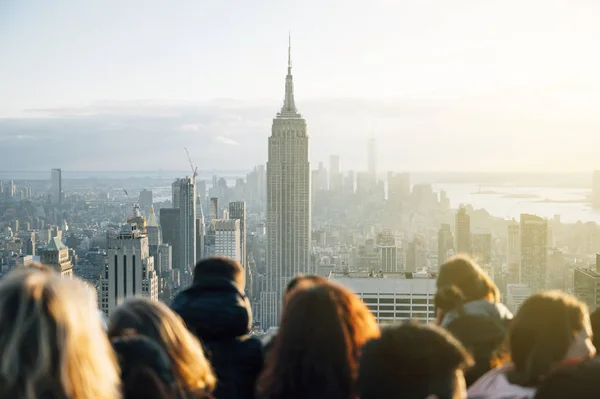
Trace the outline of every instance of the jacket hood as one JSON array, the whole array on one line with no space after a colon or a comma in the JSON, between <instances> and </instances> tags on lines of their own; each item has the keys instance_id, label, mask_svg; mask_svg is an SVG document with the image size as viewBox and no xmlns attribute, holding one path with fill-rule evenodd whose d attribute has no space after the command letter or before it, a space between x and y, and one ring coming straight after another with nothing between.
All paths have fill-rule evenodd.
<instances>
[{"instance_id":1,"label":"jacket hood","mask_svg":"<svg viewBox=\"0 0 600 399\"><path fill-rule=\"evenodd\" d=\"M490 302L484 299L468 302L462 305L462 315L489 317L505 324L513 318L513 316L506 306L501 303ZM445 328L453 321L461 315L458 310L452 310L445 315L442 321L441 326Z\"/></svg>"},{"instance_id":2,"label":"jacket hood","mask_svg":"<svg viewBox=\"0 0 600 399\"><path fill-rule=\"evenodd\" d=\"M202 340L224 340L231 339L248 334L252 324L252 315L249 301L233 282L220 278L203 278L176 296L171 305L172 309L181 316L187 326L191 330Z\"/></svg>"},{"instance_id":3,"label":"jacket hood","mask_svg":"<svg viewBox=\"0 0 600 399\"><path fill-rule=\"evenodd\" d=\"M534 398L536 392L536 388L518 386L510 383L505 374L513 368L512 363L504 366L491 370L474 383L468 390L467 395L469 399L527 399Z\"/></svg>"}]
</instances>

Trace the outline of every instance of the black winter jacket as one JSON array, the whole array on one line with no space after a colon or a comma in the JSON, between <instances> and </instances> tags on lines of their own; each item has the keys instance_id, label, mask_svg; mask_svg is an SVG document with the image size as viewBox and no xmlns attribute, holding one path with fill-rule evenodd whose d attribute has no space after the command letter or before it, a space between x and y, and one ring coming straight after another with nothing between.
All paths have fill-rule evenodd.
<instances>
[{"instance_id":1,"label":"black winter jacket","mask_svg":"<svg viewBox=\"0 0 600 399\"><path fill-rule=\"evenodd\" d=\"M215 399L253 399L256 380L263 367L263 350L261 341L257 338L248 336L252 323L252 315L249 301L243 293L230 280L219 278L204 278L176 296L171 305L172 309L181 316L187 326L200 340L215 372L218 380L214 395Z\"/></svg>"}]
</instances>

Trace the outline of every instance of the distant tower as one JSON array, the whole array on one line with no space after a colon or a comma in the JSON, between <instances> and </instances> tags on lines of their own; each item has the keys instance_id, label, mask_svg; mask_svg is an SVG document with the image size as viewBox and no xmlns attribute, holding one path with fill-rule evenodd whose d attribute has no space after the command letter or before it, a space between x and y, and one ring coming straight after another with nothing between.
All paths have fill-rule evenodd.
<instances>
[{"instance_id":1,"label":"distant tower","mask_svg":"<svg viewBox=\"0 0 600 399\"><path fill-rule=\"evenodd\" d=\"M456 250L457 254L471 254L471 243L470 220L470 216L466 213L466 209L462 206L457 212L456 216L455 227Z\"/></svg>"},{"instance_id":2,"label":"distant tower","mask_svg":"<svg viewBox=\"0 0 600 399\"><path fill-rule=\"evenodd\" d=\"M445 263L448 258L454 253L454 238L449 224L442 224L440 229L438 232L438 267Z\"/></svg>"},{"instance_id":3,"label":"distant tower","mask_svg":"<svg viewBox=\"0 0 600 399\"><path fill-rule=\"evenodd\" d=\"M62 204L62 171L59 167L58 169L51 169L51 204L58 205Z\"/></svg>"},{"instance_id":4,"label":"distant tower","mask_svg":"<svg viewBox=\"0 0 600 399\"><path fill-rule=\"evenodd\" d=\"M180 265L181 259L180 255L181 251L180 215L179 209L167 208L160 208L160 223L163 241L172 246L172 269L182 270L182 266Z\"/></svg>"},{"instance_id":5,"label":"distant tower","mask_svg":"<svg viewBox=\"0 0 600 399\"><path fill-rule=\"evenodd\" d=\"M519 284L521 271L520 270L521 257L520 248L520 240L519 223L513 219L508 226L507 258L509 276L508 277L508 284Z\"/></svg>"},{"instance_id":6,"label":"distant tower","mask_svg":"<svg viewBox=\"0 0 600 399\"><path fill-rule=\"evenodd\" d=\"M520 219L520 226L521 238L520 242L521 258L520 279L522 284L528 285L533 293L546 289L547 263L547 221L540 217L533 215L525 214L521 214Z\"/></svg>"},{"instance_id":7,"label":"distant tower","mask_svg":"<svg viewBox=\"0 0 600 399\"><path fill-rule=\"evenodd\" d=\"M108 264L101 282L101 289L100 300L101 309L108 317L127 297L144 296L154 300L158 300L158 278L154 266L154 258L149 255L148 237L140 232L136 223L123 225L119 233L108 238Z\"/></svg>"},{"instance_id":8,"label":"distant tower","mask_svg":"<svg viewBox=\"0 0 600 399\"><path fill-rule=\"evenodd\" d=\"M219 211L218 198L214 197L213 196L210 200L209 219L211 221L217 219L219 219Z\"/></svg>"},{"instance_id":9,"label":"distant tower","mask_svg":"<svg viewBox=\"0 0 600 399\"><path fill-rule=\"evenodd\" d=\"M229 202L229 218L235 220L239 220L241 252L240 255L240 262L246 272L247 266L246 241L246 203L243 201L237 201L235 202Z\"/></svg>"},{"instance_id":10,"label":"distant tower","mask_svg":"<svg viewBox=\"0 0 600 399\"><path fill-rule=\"evenodd\" d=\"M330 155L329 172L329 190L336 192L341 192L343 185L343 176L341 172L340 161L340 155Z\"/></svg>"},{"instance_id":11,"label":"distant tower","mask_svg":"<svg viewBox=\"0 0 600 399\"><path fill-rule=\"evenodd\" d=\"M378 249L381 260L381 267L380 271L385 272L398 272L397 251L396 243L394 235L389 231L383 231L377 235L376 242L376 248Z\"/></svg>"},{"instance_id":12,"label":"distant tower","mask_svg":"<svg viewBox=\"0 0 600 399\"><path fill-rule=\"evenodd\" d=\"M179 179L173 183L174 193L178 192L179 199L180 223L180 252L175 255L180 257L180 261L179 266L184 272L190 270L195 266L196 260L196 199L195 182L193 178L188 177Z\"/></svg>"},{"instance_id":13,"label":"distant tower","mask_svg":"<svg viewBox=\"0 0 600 399\"><path fill-rule=\"evenodd\" d=\"M140 207L145 214L148 215L150 211L150 208L153 204L153 194L151 190L145 190L145 189L140 192L139 197L139 201Z\"/></svg>"},{"instance_id":14,"label":"distant tower","mask_svg":"<svg viewBox=\"0 0 600 399\"><path fill-rule=\"evenodd\" d=\"M291 56L291 44L288 53L288 67L286 79L284 105L273 121L272 130L268 143L267 186L267 267L266 290L261 293L261 323L264 328L278 325L280 317L280 306L283 293L288 282L299 273L309 274L313 272L310 261L311 217L309 142L305 121L297 111L294 99Z\"/></svg>"}]
</instances>

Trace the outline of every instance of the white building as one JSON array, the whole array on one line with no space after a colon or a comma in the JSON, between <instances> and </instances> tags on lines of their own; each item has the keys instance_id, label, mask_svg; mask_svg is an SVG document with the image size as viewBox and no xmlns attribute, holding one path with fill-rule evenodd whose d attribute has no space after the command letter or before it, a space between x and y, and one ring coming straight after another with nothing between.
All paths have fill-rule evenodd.
<instances>
[{"instance_id":1,"label":"white building","mask_svg":"<svg viewBox=\"0 0 600 399\"><path fill-rule=\"evenodd\" d=\"M148 297L154 300L158 300L158 277L154 267L154 258L149 255L148 238L138 229L136 224L127 224L122 226L118 234L108 238L108 264L101 282L99 293L99 306L107 317L128 297L139 296Z\"/></svg>"},{"instance_id":2,"label":"white building","mask_svg":"<svg viewBox=\"0 0 600 399\"><path fill-rule=\"evenodd\" d=\"M214 256L224 256L241 263L241 243L240 220L234 219L224 220L218 219L212 221L214 229L215 242L214 247Z\"/></svg>"},{"instance_id":3,"label":"white building","mask_svg":"<svg viewBox=\"0 0 600 399\"><path fill-rule=\"evenodd\" d=\"M261 294L261 322L263 329L278 325L280 316L280 302L287 283L298 274L313 274L310 257L311 233L311 210L309 144L305 119L297 111L294 99L291 57L289 52L284 101L282 109L273 120L272 131L268 141L267 186L267 255L266 288Z\"/></svg>"},{"instance_id":4,"label":"white building","mask_svg":"<svg viewBox=\"0 0 600 399\"><path fill-rule=\"evenodd\" d=\"M348 288L359 296L372 312L380 324L395 323L402 320L415 320L426 323L435 321L435 313L434 298L436 290L436 279L430 275L418 273L412 274L412 278L407 278L411 273L382 273L370 278L368 273L351 273L347 275L334 275L330 279Z\"/></svg>"},{"instance_id":5,"label":"white building","mask_svg":"<svg viewBox=\"0 0 600 399\"><path fill-rule=\"evenodd\" d=\"M524 301L532 294L531 289L528 285L524 284L507 284L506 293L506 298L505 298L507 306L511 312L516 313L519 309Z\"/></svg>"}]
</instances>

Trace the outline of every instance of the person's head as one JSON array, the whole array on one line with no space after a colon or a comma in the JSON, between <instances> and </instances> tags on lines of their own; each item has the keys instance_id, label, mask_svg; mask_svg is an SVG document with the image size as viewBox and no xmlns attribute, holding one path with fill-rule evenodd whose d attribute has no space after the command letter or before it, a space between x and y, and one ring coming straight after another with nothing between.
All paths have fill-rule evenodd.
<instances>
[{"instance_id":1,"label":"person's head","mask_svg":"<svg viewBox=\"0 0 600 399\"><path fill-rule=\"evenodd\" d=\"M199 342L187 329L182 320L163 303L140 298L134 298L127 301L115 310L109 319L108 334L111 339L133 333L148 337L159 343L170 357L179 389L190 394L201 396L215 387L216 379L206 358Z\"/></svg>"},{"instance_id":2,"label":"person's head","mask_svg":"<svg viewBox=\"0 0 600 399\"><path fill-rule=\"evenodd\" d=\"M0 398L11 398L35 399L40 398L115 399L119 397L119 377L116 359L97 316L96 297L80 280L62 278L58 273L47 273L31 268L15 269L0 282Z\"/></svg>"},{"instance_id":3,"label":"person's head","mask_svg":"<svg viewBox=\"0 0 600 399\"><path fill-rule=\"evenodd\" d=\"M463 398L466 392L463 370L472 364L471 357L459 342L446 331L434 325L420 325L409 322L401 325L382 329L381 338L370 341L363 347L358 382L358 396L362 399L391 399L400 397L410 399L420 399L431 398L446 399Z\"/></svg>"},{"instance_id":4,"label":"person's head","mask_svg":"<svg viewBox=\"0 0 600 399\"><path fill-rule=\"evenodd\" d=\"M312 398L349 399L356 396L355 386L358 370L358 361L361 348L367 341L380 335L379 328L373 316L359 298L341 286L327 282L296 291L289 299L284 309L280 327L258 383L259 396L265 399L293 398Z\"/></svg>"},{"instance_id":5,"label":"person's head","mask_svg":"<svg viewBox=\"0 0 600 399\"><path fill-rule=\"evenodd\" d=\"M170 359L166 353L159 344L147 337L133 335L113 339L112 344L117 356L121 370L121 375L123 399L176 399L177 387Z\"/></svg>"},{"instance_id":6,"label":"person's head","mask_svg":"<svg viewBox=\"0 0 600 399\"><path fill-rule=\"evenodd\" d=\"M470 315L463 315L449 323L446 328L470 353L474 361L474 365L464 371L465 379L468 387L491 369L500 365L509 360L508 351L506 345L506 339L507 331L505 326L493 318L484 316Z\"/></svg>"},{"instance_id":7,"label":"person's head","mask_svg":"<svg viewBox=\"0 0 600 399\"><path fill-rule=\"evenodd\" d=\"M315 275L299 275L291 279L286 287L283 304L287 303L291 294L297 290L307 288L319 284L326 284L328 280L323 277Z\"/></svg>"},{"instance_id":8,"label":"person's head","mask_svg":"<svg viewBox=\"0 0 600 399\"><path fill-rule=\"evenodd\" d=\"M230 281L236 285L241 292L243 292L245 288L245 275L242 266L234 260L224 257L211 257L198 261L194 269L193 280L194 283L206 278L218 278Z\"/></svg>"},{"instance_id":9,"label":"person's head","mask_svg":"<svg viewBox=\"0 0 600 399\"><path fill-rule=\"evenodd\" d=\"M597 349L600 348L600 308L595 309L590 315L591 328L592 330L593 336L592 341L594 345Z\"/></svg>"},{"instance_id":10,"label":"person's head","mask_svg":"<svg viewBox=\"0 0 600 399\"><path fill-rule=\"evenodd\" d=\"M437 290L435 298L435 305L438 312L438 316L442 317L447 312L458 307L463 303L483 299L493 302L499 302L500 298L500 294L498 288L488 275L469 257L460 255L451 258L441 266L436 283Z\"/></svg>"},{"instance_id":11,"label":"person's head","mask_svg":"<svg viewBox=\"0 0 600 399\"><path fill-rule=\"evenodd\" d=\"M513 382L523 386L537 386L544 377L562 362L572 360L580 360L595 355L595 349L591 342L591 329L586 306L575 298L559 291L551 291L533 295L524 302L510 325L509 336L509 347L512 360L515 366L515 371L512 377Z\"/></svg>"},{"instance_id":12,"label":"person's head","mask_svg":"<svg viewBox=\"0 0 600 399\"><path fill-rule=\"evenodd\" d=\"M600 375L600 363L596 360L587 360L572 364L561 366L546 377L537 390L535 399L562 399L566 398L589 399L595 399L600 398L600 385L598 382Z\"/></svg>"}]
</instances>

